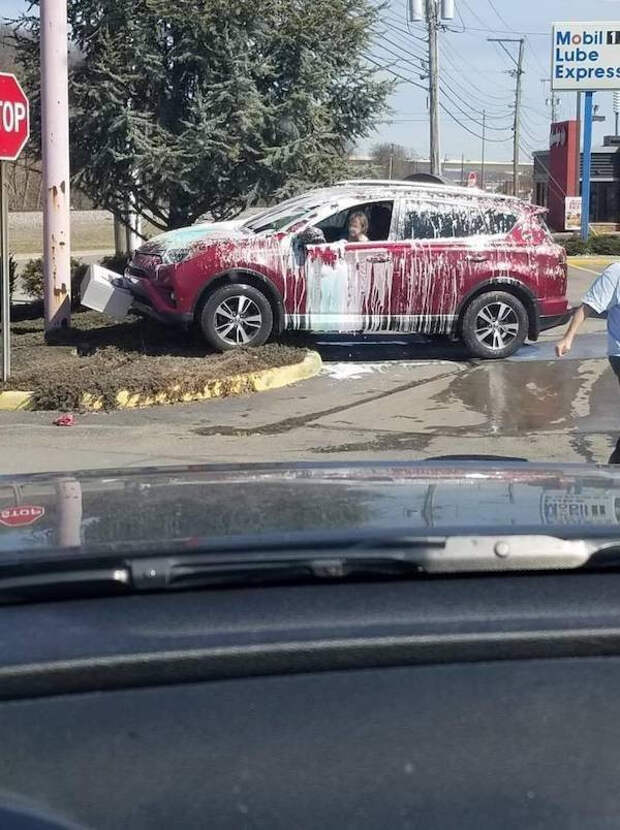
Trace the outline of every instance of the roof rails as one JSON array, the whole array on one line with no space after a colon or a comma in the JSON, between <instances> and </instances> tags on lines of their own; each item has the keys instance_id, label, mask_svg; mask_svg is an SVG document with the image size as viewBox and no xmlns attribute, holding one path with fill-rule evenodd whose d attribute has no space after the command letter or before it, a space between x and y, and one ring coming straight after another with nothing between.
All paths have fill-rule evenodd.
<instances>
[{"instance_id":1,"label":"roof rails","mask_svg":"<svg viewBox=\"0 0 620 830\"><path fill-rule=\"evenodd\" d=\"M483 195L488 198L507 200L514 200L516 197L508 195L495 193L482 190L481 189L458 185L448 185L429 182L421 182L401 180L356 179L337 181L335 186L355 186L374 187L372 186L416 190L430 190L447 193L456 193L462 195L470 194L479 196Z\"/></svg>"}]
</instances>

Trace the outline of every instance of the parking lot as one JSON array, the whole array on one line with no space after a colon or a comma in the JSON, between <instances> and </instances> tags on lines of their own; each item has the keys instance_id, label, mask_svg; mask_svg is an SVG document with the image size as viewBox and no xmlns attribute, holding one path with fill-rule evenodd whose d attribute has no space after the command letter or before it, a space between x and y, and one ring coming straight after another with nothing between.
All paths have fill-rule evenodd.
<instances>
[{"instance_id":1,"label":"parking lot","mask_svg":"<svg viewBox=\"0 0 620 830\"><path fill-rule=\"evenodd\" d=\"M545 332L538 343L525 345L514 357L504 361L471 361L459 345L399 336L318 338L311 343L324 358L322 374L301 384L241 398L227 398L203 403L79 415L75 427L55 428L51 412L1 412L2 473L174 464L390 458L423 458L443 455L490 454L544 461L606 461L620 424L617 382L607 365L604 320L589 320L569 357L556 361L553 348L561 330ZM569 300L575 304L602 264L583 261L569 271Z\"/></svg>"}]
</instances>

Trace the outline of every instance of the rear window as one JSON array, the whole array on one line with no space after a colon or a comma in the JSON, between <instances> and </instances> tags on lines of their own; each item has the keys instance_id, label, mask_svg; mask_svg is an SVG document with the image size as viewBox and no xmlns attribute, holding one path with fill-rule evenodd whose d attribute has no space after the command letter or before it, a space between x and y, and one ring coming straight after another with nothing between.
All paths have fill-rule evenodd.
<instances>
[{"instance_id":1,"label":"rear window","mask_svg":"<svg viewBox=\"0 0 620 830\"><path fill-rule=\"evenodd\" d=\"M493 207L479 207L474 205L434 204L426 204L417 202L406 204L403 218L401 223L402 231L399 238L410 239L463 238L481 235L501 235L510 231L516 223L518 218L516 214Z\"/></svg>"}]
</instances>

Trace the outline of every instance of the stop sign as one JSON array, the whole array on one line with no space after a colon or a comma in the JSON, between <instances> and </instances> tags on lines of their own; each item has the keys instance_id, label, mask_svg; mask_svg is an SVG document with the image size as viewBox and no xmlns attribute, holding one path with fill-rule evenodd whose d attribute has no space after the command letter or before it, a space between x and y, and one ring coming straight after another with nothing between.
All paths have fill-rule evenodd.
<instances>
[{"instance_id":1,"label":"stop sign","mask_svg":"<svg viewBox=\"0 0 620 830\"><path fill-rule=\"evenodd\" d=\"M42 506L28 505L19 505L0 509L0 524L10 527L18 527L32 524L45 514L45 510Z\"/></svg>"},{"instance_id":2,"label":"stop sign","mask_svg":"<svg viewBox=\"0 0 620 830\"><path fill-rule=\"evenodd\" d=\"M7 73L0 73L0 160L13 161L17 159L29 137L29 104L27 98L15 76Z\"/></svg>"}]
</instances>

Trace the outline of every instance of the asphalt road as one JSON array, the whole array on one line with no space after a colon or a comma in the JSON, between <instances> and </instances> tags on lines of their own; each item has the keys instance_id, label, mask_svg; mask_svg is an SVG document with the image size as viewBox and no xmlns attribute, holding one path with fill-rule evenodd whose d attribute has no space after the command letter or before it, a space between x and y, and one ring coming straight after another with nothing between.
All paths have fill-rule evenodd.
<instances>
[{"instance_id":1,"label":"asphalt road","mask_svg":"<svg viewBox=\"0 0 620 830\"><path fill-rule=\"evenodd\" d=\"M326 363L321 375L298 385L251 396L176 406L82 415L71 429L54 427L52 413L0 412L0 473L228 462L369 459L411 459L450 455L493 454L542 461L606 461L620 429L620 389L605 357L604 321L591 320L569 357L556 361L552 347L562 330L546 332L537 344L526 345L510 360L485 362L470 360L459 345L401 337L325 337L313 341ZM583 263L569 272L569 299L576 303L596 272L597 264Z\"/></svg>"}]
</instances>

